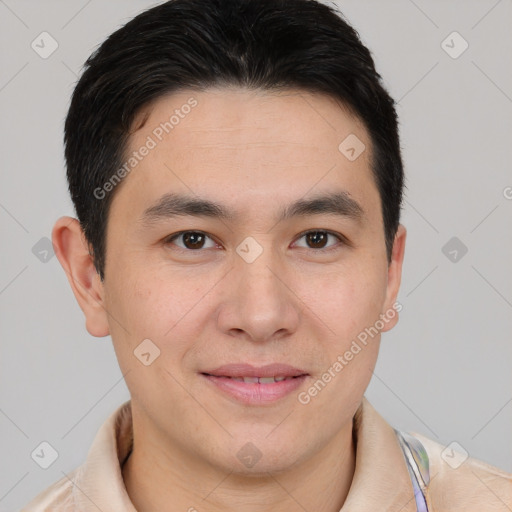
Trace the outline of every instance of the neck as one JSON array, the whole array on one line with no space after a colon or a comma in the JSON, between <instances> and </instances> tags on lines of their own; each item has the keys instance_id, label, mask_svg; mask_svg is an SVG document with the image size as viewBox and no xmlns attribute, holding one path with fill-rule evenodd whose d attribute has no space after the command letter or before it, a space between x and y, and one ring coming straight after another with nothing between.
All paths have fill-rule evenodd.
<instances>
[{"instance_id":1,"label":"neck","mask_svg":"<svg viewBox=\"0 0 512 512\"><path fill-rule=\"evenodd\" d=\"M164 451L160 442L146 442L154 436L139 436L134 422L134 448L122 469L123 478L130 499L137 510L157 510L163 512L185 511L192 512L244 512L285 510L289 512L312 510L324 512L339 512L348 494L355 470L356 447L351 424L336 436L311 458L306 460L286 471L256 476L225 471L200 460L174 446Z\"/></svg>"}]
</instances>

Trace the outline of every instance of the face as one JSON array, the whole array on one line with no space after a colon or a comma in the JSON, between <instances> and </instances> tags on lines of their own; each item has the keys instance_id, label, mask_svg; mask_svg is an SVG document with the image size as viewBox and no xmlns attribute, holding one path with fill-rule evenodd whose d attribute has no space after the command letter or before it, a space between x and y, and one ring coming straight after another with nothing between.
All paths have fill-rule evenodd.
<instances>
[{"instance_id":1,"label":"face","mask_svg":"<svg viewBox=\"0 0 512 512\"><path fill-rule=\"evenodd\" d=\"M312 457L352 428L351 421L370 379L377 358L380 334L368 336L368 329L389 330L396 322L395 302L399 284L405 232L401 226L392 264L387 263L380 197L370 170L371 142L362 124L331 98L297 91L274 93L236 89L210 89L204 92L183 91L159 99L145 110L145 123L131 135L128 154L138 151L137 161L116 191L108 217L105 277L101 294L106 311L104 321L112 337L119 364L131 393L134 416L151 439L167 450L230 471L251 472L283 470ZM244 462L246 454L261 457L254 467Z\"/></svg>"}]
</instances>

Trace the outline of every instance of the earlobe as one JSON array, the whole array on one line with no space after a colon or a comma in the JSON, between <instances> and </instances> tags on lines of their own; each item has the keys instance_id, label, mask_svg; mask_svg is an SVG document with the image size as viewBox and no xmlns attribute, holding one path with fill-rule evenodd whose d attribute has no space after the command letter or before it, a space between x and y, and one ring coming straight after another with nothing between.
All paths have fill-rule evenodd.
<instances>
[{"instance_id":1,"label":"earlobe","mask_svg":"<svg viewBox=\"0 0 512 512\"><path fill-rule=\"evenodd\" d=\"M386 299L384 305L384 311L381 313L389 319L382 331L386 332L394 327L398 321L399 312L402 308L396 306L397 302L397 298L400 286L402 273L402 268L405 252L405 245L407 232L405 226L399 224L394 240L391 261L388 266L388 278L386 294Z\"/></svg>"},{"instance_id":2,"label":"earlobe","mask_svg":"<svg viewBox=\"0 0 512 512\"><path fill-rule=\"evenodd\" d=\"M52 240L57 258L65 271L74 294L85 316L87 330L92 336L103 337L109 334L108 316L104 302L104 287L94 266L92 257L89 253L88 245L78 220L74 218L65 216L58 219L52 231Z\"/></svg>"}]
</instances>

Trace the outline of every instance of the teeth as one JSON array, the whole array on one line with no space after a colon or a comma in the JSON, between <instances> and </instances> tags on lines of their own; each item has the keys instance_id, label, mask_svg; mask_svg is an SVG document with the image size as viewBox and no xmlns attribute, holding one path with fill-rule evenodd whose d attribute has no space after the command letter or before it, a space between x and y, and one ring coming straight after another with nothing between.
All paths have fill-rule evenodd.
<instances>
[{"instance_id":1,"label":"teeth","mask_svg":"<svg viewBox=\"0 0 512 512\"><path fill-rule=\"evenodd\" d=\"M289 379L293 377L275 376L277 377L231 377L231 379L241 382L250 383L255 383L268 384L276 382L280 382L286 379Z\"/></svg>"},{"instance_id":2,"label":"teeth","mask_svg":"<svg viewBox=\"0 0 512 512\"><path fill-rule=\"evenodd\" d=\"M275 376L273 377L227 377L233 380L240 382L251 383L270 384L276 382L280 382L284 380L289 380L295 377Z\"/></svg>"}]
</instances>

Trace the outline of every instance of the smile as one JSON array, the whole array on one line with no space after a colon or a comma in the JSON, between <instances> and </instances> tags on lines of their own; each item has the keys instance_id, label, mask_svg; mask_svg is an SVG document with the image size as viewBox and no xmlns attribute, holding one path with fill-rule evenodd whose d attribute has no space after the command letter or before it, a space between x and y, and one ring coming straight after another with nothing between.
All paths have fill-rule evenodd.
<instances>
[{"instance_id":1,"label":"smile","mask_svg":"<svg viewBox=\"0 0 512 512\"><path fill-rule=\"evenodd\" d=\"M236 364L232 365L226 365L208 372L201 372L200 374L214 391L234 402L246 405L260 405L271 404L285 398L302 386L309 376L306 372L290 366L276 364L258 368L244 364Z\"/></svg>"}]
</instances>

